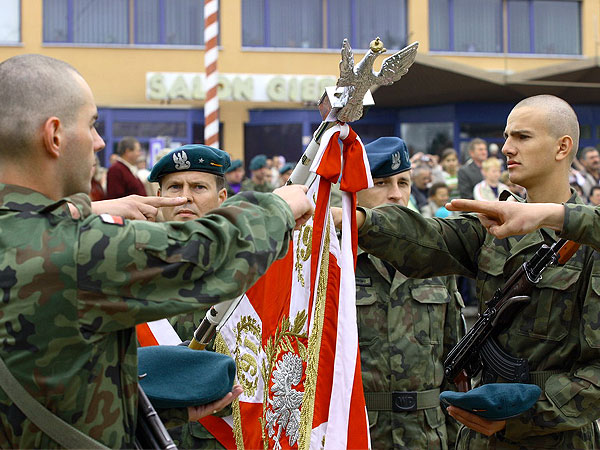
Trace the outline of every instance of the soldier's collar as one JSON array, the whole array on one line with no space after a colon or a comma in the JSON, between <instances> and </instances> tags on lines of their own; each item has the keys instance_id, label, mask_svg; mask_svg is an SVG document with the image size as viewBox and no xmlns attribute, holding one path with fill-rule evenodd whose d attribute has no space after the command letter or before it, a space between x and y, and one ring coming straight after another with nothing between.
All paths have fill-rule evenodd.
<instances>
[{"instance_id":1,"label":"soldier's collar","mask_svg":"<svg viewBox=\"0 0 600 450\"><path fill-rule=\"evenodd\" d=\"M500 193L499 197L499 201L516 201L522 203L528 202L527 200L515 194L508 190L505 190ZM582 199L578 196L577 192L572 188L570 188L571 196L566 203L585 204Z\"/></svg>"},{"instance_id":2,"label":"soldier's collar","mask_svg":"<svg viewBox=\"0 0 600 450\"><path fill-rule=\"evenodd\" d=\"M22 212L37 212L52 211L67 202L64 198L57 201L49 198L37 191L21 186L5 184L0 183L0 210L8 210Z\"/></svg>"}]
</instances>

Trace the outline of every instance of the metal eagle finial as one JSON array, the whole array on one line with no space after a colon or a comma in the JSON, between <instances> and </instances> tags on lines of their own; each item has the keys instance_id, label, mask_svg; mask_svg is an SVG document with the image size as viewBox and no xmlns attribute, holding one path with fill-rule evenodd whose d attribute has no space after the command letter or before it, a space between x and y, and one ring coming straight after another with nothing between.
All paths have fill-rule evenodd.
<instances>
[{"instance_id":1,"label":"metal eagle finial","mask_svg":"<svg viewBox=\"0 0 600 450\"><path fill-rule=\"evenodd\" d=\"M346 38L344 39L341 51L340 76L337 83L337 87L346 87L341 99L345 106L337 113L337 119L342 122L351 122L361 118L363 113L363 99L368 90L373 86L386 85L392 84L408 72L408 68L412 65L416 57L418 42L414 43L385 59L379 72L373 72L373 64L378 55L386 51L381 40L378 37L370 43L370 49L359 63L355 67L353 52Z\"/></svg>"}]
</instances>

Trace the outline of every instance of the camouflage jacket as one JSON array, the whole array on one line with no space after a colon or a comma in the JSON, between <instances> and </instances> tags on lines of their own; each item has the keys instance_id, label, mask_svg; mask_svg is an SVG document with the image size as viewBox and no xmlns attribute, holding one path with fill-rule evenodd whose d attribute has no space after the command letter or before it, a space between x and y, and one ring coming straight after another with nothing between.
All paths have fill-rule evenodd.
<instances>
[{"instance_id":1,"label":"camouflage jacket","mask_svg":"<svg viewBox=\"0 0 600 450\"><path fill-rule=\"evenodd\" d=\"M443 362L445 356L463 334L461 314L462 299L457 290L454 277L433 278L424 280L407 278L398 271L388 269L382 261L372 255L362 253L358 255L356 273L357 313L363 384L365 392L422 391L438 388L444 390L451 388L444 383ZM458 429L458 423L450 417L446 418L441 408L437 406L412 412L369 411L369 421L372 447L376 449L408 448L448 449L448 434L451 434L451 448Z\"/></svg>"},{"instance_id":2,"label":"camouflage jacket","mask_svg":"<svg viewBox=\"0 0 600 450\"><path fill-rule=\"evenodd\" d=\"M275 189L271 184L265 183L260 185L255 183L252 179L248 178L243 181L241 187L240 192L246 191L265 192L271 192Z\"/></svg>"},{"instance_id":3,"label":"camouflage jacket","mask_svg":"<svg viewBox=\"0 0 600 450\"><path fill-rule=\"evenodd\" d=\"M507 420L505 429L489 438L464 428L459 439L458 448L600 448L600 441L594 422L600 415L597 405L600 401L600 255L584 245L563 267L549 266L534 289L530 301L498 337L498 342L511 355L528 359L531 371L555 371L542 385L543 394L533 408L520 416ZM553 231L544 229L525 235L499 240L488 234L474 214L445 219L425 219L405 208L394 206L386 206L367 211L366 223L359 231L359 244L363 249L389 261L399 270L411 277L429 277L437 275L460 274L475 278L480 310L485 308L484 304L520 265L532 256L542 243L553 243L557 238ZM573 193L569 203L582 203Z\"/></svg>"},{"instance_id":4,"label":"camouflage jacket","mask_svg":"<svg viewBox=\"0 0 600 450\"><path fill-rule=\"evenodd\" d=\"M41 403L64 420L111 448L132 448L135 430L137 394L136 324L191 311L200 305L232 298L248 289L274 260L287 252L294 220L285 202L275 195L248 193L237 196L218 210L196 221L160 223L134 221L112 224L110 215L92 215L88 196L73 199L83 216L79 221L72 218L63 200L55 202L36 192L20 187L0 184L0 225L2 240L0 267L2 293L0 337L0 355L19 382ZM56 448L57 444L44 434L12 404L0 389L0 448Z\"/></svg>"}]
</instances>

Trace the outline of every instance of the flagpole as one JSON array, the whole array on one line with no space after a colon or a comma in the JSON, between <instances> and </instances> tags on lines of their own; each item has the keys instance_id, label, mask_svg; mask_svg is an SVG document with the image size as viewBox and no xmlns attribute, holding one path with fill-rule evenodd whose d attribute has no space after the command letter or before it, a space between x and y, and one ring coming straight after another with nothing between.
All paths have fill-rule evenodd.
<instances>
[{"instance_id":1,"label":"flagpole","mask_svg":"<svg viewBox=\"0 0 600 450\"><path fill-rule=\"evenodd\" d=\"M204 58L206 81L206 89L204 109L204 144L210 146L220 149L219 124L218 74L217 66L218 54L218 0L205 0L204 7L204 39L205 51Z\"/></svg>"}]
</instances>

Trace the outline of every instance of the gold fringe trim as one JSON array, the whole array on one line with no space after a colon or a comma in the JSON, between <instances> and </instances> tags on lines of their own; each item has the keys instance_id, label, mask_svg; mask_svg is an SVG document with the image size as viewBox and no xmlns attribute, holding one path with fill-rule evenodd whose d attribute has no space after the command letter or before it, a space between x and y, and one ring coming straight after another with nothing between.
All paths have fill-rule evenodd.
<instances>
[{"instance_id":1,"label":"gold fringe trim","mask_svg":"<svg viewBox=\"0 0 600 450\"><path fill-rule=\"evenodd\" d=\"M243 435L241 425L241 419L239 403L239 399L235 399L232 403L233 429L233 433L235 438L236 444L237 449L244 450ZM228 347L222 335L218 332L215 338L214 347L215 351L228 356L232 357Z\"/></svg>"},{"instance_id":2,"label":"gold fringe trim","mask_svg":"<svg viewBox=\"0 0 600 450\"><path fill-rule=\"evenodd\" d=\"M309 450L312 427L318 370L319 356L321 343L328 278L329 252L330 242L330 225L329 216L327 215L327 225L326 229L317 290L316 303L314 306L314 324L308 340L308 356L306 372L306 377L304 385L305 389L301 411L300 430L298 445L298 450Z\"/></svg>"}]
</instances>

